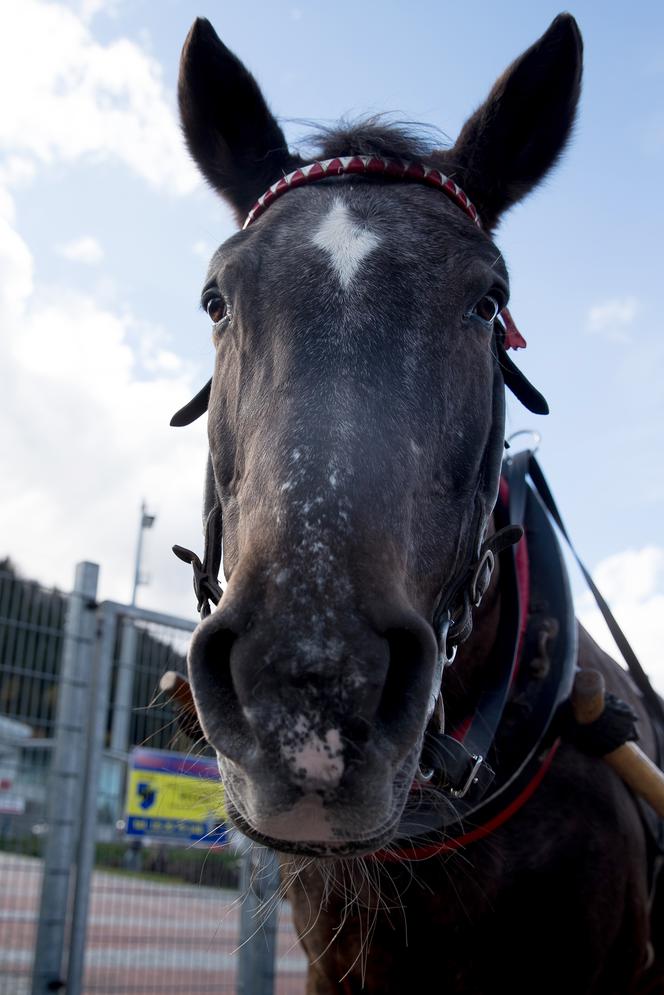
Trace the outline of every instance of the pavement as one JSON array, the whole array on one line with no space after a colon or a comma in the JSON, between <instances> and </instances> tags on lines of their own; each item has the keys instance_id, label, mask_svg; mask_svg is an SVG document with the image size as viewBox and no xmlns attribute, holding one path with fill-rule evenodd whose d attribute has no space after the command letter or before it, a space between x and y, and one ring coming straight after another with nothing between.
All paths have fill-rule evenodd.
<instances>
[{"instance_id":1,"label":"pavement","mask_svg":"<svg viewBox=\"0 0 664 995\"><path fill-rule=\"evenodd\" d=\"M153 882L96 870L93 876L88 931L84 995L186 995L234 993L240 938L240 902L237 892L197 886ZM0 995L30 995L30 979L41 883L41 860L0 852ZM306 962L293 927L287 902L279 907L275 995L304 995Z\"/></svg>"}]
</instances>

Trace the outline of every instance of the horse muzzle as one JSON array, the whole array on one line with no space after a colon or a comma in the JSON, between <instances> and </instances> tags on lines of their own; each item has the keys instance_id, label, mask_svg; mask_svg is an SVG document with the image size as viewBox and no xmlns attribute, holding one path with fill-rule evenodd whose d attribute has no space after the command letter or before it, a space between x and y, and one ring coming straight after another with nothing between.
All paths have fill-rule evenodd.
<instances>
[{"instance_id":1,"label":"horse muzzle","mask_svg":"<svg viewBox=\"0 0 664 995\"><path fill-rule=\"evenodd\" d=\"M408 784L404 777L399 777L393 783L389 772L370 759L364 771L352 773L342 778L335 789L310 789L294 786L288 776L283 776L267 761L262 764L257 758L256 767L248 772L222 757L218 757L226 792L226 805L229 816L238 828L255 841L281 851L321 856L357 855L370 852L384 845L394 835L405 800Z\"/></svg>"},{"instance_id":2,"label":"horse muzzle","mask_svg":"<svg viewBox=\"0 0 664 995\"><path fill-rule=\"evenodd\" d=\"M278 848L307 852L307 845L332 849L380 845L398 823L417 764L436 680L437 643L432 628L417 612L401 604L387 611L388 597L383 598L375 611L353 611L351 605L328 605L323 616L298 603L260 604L260 588L254 584L252 600L242 596L250 587L238 584L228 589L218 609L198 627L190 646L189 673L198 715L205 736L217 752L232 817L242 831Z\"/></svg>"}]
</instances>

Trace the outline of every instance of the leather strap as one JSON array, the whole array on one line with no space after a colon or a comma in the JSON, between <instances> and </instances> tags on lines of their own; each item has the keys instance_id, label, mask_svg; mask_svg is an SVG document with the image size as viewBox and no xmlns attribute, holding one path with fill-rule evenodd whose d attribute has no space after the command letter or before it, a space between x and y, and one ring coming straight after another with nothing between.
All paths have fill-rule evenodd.
<instances>
[{"instance_id":1,"label":"leather strap","mask_svg":"<svg viewBox=\"0 0 664 995\"><path fill-rule=\"evenodd\" d=\"M203 619L211 613L209 602L218 605L223 593L218 581L222 552L222 508L218 502L212 508L207 517L205 528L204 554L202 563L195 552L175 544L172 549L176 556L192 566L194 575L193 584L197 602L197 609Z\"/></svg>"},{"instance_id":2,"label":"leather strap","mask_svg":"<svg viewBox=\"0 0 664 995\"><path fill-rule=\"evenodd\" d=\"M495 335L495 340L498 359L503 379L505 384L525 407L535 414L545 415L549 413L548 403L544 397L530 382L516 365L512 361L506 352L504 336Z\"/></svg>"},{"instance_id":3,"label":"leather strap","mask_svg":"<svg viewBox=\"0 0 664 995\"><path fill-rule=\"evenodd\" d=\"M174 427L181 427L189 425L207 411L211 389L212 379L210 379L202 389L184 406L175 413L171 419L170 425Z\"/></svg>"},{"instance_id":4,"label":"leather strap","mask_svg":"<svg viewBox=\"0 0 664 995\"><path fill-rule=\"evenodd\" d=\"M617 646L627 665L630 675L641 693L653 716L664 724L664 703L652 686L648 677L630 644L599 590L595 584L591 575L579 557L564 524L559 511L540 466L534 455L530 452L528 470L532 481L544 504L564 538L590 589L601 613Z\"/></svg>"}]
</instances>

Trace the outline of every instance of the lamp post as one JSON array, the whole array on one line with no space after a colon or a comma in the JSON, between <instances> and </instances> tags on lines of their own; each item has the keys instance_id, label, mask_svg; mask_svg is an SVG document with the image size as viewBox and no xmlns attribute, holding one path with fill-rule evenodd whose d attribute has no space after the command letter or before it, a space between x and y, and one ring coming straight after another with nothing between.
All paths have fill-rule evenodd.
<instances>
[{"instance_id":1,"label":"lamp post","mask_svg":"<svg viewBox=\"0 0 664 995\"><path fill-rule=\"evenodd\" d=\"M138 632L130 612L122 616L120 643L120 652L117 667L112 715L110 745L111 750L117 753L126 753L130 745L132 706L136 660ZM143 532L154 524L155 516L147 513L146 504L143 499L141 506L141 515L136 550L131 607L135 607L138 586L145 583L140 572L143 537Z\"/></svg>"},{"instance_id":2,"label":"lamp post","mask_svg":"<svg viewBox=\"0 0 664 995\"><path fill-rule=\"evenodd\" d=\"M141 516L136 550L134 576L133 587L131 601L131 606L134 607L136 603L137 590L140 585L147 582L141 576L140 569L142 552L143 534L144 530L152 527L156 516L148 514L145 500L143 500L141 506Z\"/></svg>"}]
</instances>

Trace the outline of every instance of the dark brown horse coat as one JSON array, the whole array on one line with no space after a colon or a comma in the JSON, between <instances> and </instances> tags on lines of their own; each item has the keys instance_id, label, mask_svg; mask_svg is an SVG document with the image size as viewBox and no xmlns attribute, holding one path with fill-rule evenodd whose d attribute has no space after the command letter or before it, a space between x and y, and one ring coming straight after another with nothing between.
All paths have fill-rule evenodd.
<instances>
[{"instance_id":1,"label":"dark brown horse coat","mask_svg":"<svg viewBox=\"0 0 664 995\"><path fill-rule=\"evenodd\" d=\"M209 402L210 475L207 504L223 511L226 594L195 634L188 664L200 725L217 752L232 820L251 838L282 852L283 879L309 960L308 995L440 993L480 995L506 990L515 995L612 995L663 990L661 901L649 920L646 837L637 805L611 770L564 744L529 802L486 839L424 861L378 862L373 855L393 843L418 768L424 735L440 690L439 636L432 623L438 605L451 601L456 581L480 554L497 497L504 433L504 383L511 383L493 313L508 304L507 269L490 235L502 214L539 182L559 157L572 127L580 87L582 42L573 18L561 14L544 35L507 70L449 150L430 150L402 131L375 122L324 134L318 158L372 154L419 161L454 178L478 209L482 230L440 192L383 177L339 177L290 191L218 250L211 262L201 302L213 319L216 362ZM198 20L184 43L179 104L189 148L205 176L243 219L261 193L304 161L292 154L255 81L204 20ZM442 696L450 723L467 715L499 661L493 648L504 598L497 569L467 639L443 677ZM627 676L581 631L578 664L597 668L639 714L643 747L652 752L649 723ZM652 967L650 940L660 945Z\"/></svg>"},{"instance_id":2,"label":"dark brown horse coat","mask_svg":"<svg viewBox=\"0 0 664 995\"><path fill-rule=\"evenodd\" d=\"M529 803L490 836L457 851L419 862L323 867L314 864L294 877L295 858L283 856L281 861L297 929L310 961L307 995L433 993L476 995L498 991L619 995L664 992L663 950L664 910L661 888L650 918L646 873L647 859L643 825L634 800L617 776L598 760L586 757L565 745ZM601 670L609 688L640 712L641 746L652 751L650 721L630 680L580 626L579 665ZM462 669L477 648L483 657L481 625L454 662Z\"/></svg>"}]
</instances>

